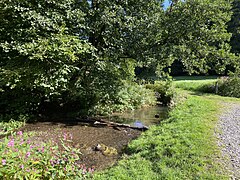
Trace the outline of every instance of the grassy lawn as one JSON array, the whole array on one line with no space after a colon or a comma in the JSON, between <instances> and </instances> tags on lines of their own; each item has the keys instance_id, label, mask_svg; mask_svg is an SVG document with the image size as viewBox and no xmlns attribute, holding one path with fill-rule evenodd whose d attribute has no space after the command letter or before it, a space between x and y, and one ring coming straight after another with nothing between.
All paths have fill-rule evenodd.
<instances>
[{"instance_id":1,"label":"grassy lawn","mask_svg":"<svg viewBox=\"0 0 240 180\"><path fill-rule=\"evenodd\" d=\"M99 179L175 179L229 179L229 175L225 173L224 168L219 162L218 157L221 155L214 135L215 126L218 120L218 115L220 114L221 104L222 101L234 101L239 102L239 100L235 98L227 98L214 95L205 94L201 95L191 95L188 91L188 98L181 104L180 104L171 111L168 119L161 123L161 125L153 127L142 135L139 139L133 141L128 148L128 155L125 155L121 161L115 166L105 171L95 174L94 178ZM194 87L199 86L205 83L213 82L216 80L208 77L208 80L193 80ZM191 89L192 83L188 83L183 89ZM178 83L186 84L184 80L179 80Z\"/></svg>"},{"instance_id":2,"label":"grassy lawn","mask_svg":"<svg viewBox=\"0 0 240 180\"><path fill-rule=\"evenodd\" d=\"M173 77L173 80L176 81L212 81L217 79L219 77L217 76L177 76Z\"/></svg>"},{"instance_id":3,"label":"grassy lawn","mask_svg":"<svg viewBox=\"0 0 240 180\"><path fill-rule=\"evenodd\" d=\"M175 87L187 90L196 91L208 92L212 91L214 92L214 87L218 77L216 76L179 76L177 77L173 77L173 82ZM213 89L209 89L210 86L210 88L212 87Z\"/></svg>"}]
</instances>

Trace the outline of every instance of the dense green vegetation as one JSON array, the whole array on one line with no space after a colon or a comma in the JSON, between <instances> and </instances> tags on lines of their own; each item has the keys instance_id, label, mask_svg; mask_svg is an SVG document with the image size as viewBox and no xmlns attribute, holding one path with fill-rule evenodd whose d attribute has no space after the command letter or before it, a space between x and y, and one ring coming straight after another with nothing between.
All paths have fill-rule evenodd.
<instances>
[{"instance_id":1,"label":"dense green vegetation","mask_svg":"<svg viewBox=\"0 0 240 180\"><path fill-rule=\"evenodd\" d=\"M163 76L172 63L179 61L188 73L204 73L209 70L219 73L225 73L226 66L231 66L233 70L238 64L239 58L230 52L231 48L229 44L231 35L227 30L227 24L231 19L231 3L223 0L205 1L198 0L190 1L173 1L171 6L165 11L162 6L163 1L143 0L137 2L130 0L125 1L95 0L87 1L65 0L61 1L45 0L38 1L20 0L13 1L3 0L0 4L0 90L0 108L3 115L18 116L22 114L35 115L52 114L48 112L60 112L78 114L85 114L107 113L118 108L105 108L110 104L117 102L126 106L119 109L133 108L137 103L129 104L120 100L122 92L126 87L126 80L130 82L136 77L134 71L136 67L150 68L151 72L156 73L158 78ZM135 92L128 92L130 96Z\"/></svg>"},{"instance_id":2,"label":"dense green vegetation","mask_svg":"<svg viewBox=\"0 0 240 180\"><path fill-rule=\"evenodd\" d=\"M123 158L117 165L105 171L95 174L95 179L229 179L229 175L225 170L223 165L218 160L220 152L216 143L216 138L214 134L216 125L221 108L221 102L233 101L239 103L240 101L234 98L227 98L209 94L202 94L202 86L213 83L214 85L217 81L216 77L177 77L178 80L174 81L175 86L177 85L180 89L177 90L178 94L178 99L179 103L172 110L169 114L169 118L165 120L158 126L153 127L145 133L138 139L133 141L129 146L127 150L127 154ZM200 96L194 93L194 92L201 92Z\"/></svg>"},{"instance_id":3,"label":"dense green vegetation","mask_svg":"<svg viewBox=\"0 0 240 180\"><path fill-rule=\"evenodd\" d=\"M111 168L102 172L95 172L93 178L98 179L187 179L218 179L228 179L229 176L224 169L224 168L217 159L220 152L216 143L216 139L214 135L215 127L221 107L221 102L226 101L240 102L233 98L227 98L209 94L197 95L193 91L199 91L197 87L212 82L216 83L216 79L211 78L204 81L203 77L191 78L191 80L183 80L183 78L176 78L181 80L172 82L185 89L192 89L192 91L177 89L178 104L169 112L169 117L157 126L152 126L149 130L142 134L140 138L131 142L126 150L126 153L118 164ZM73 151L77 153L77 149L69 149L68 143L71 143L71 135L61 134L61 146L65 147L65 151L58 152L58 146L47 141L39 145L34 144L34 141L29 144L28 141L42 134L23 134L19 132L1 142L2 149L4 155L1 160L0 171L2 175L9 178L26 176L25 171L22 171L22 167L26 168L30 167L28 175L31 178L40 176L48 178L53 177L57 178L66 177L66 172L69 179L77 177L82 178L86 178L91 177L92 170L87 172L85 167L81 166L71 169L72 165L79 157L75 156L69 161L65 161L64 158L69 156L69 153ZM55 155L60 158L62 163L58 164L56 162ZM31 158L26 157L26 153L31 153ZM15 165L13 169L9 168L11 164ZM42 153L38 149L42 150L43 145L45 149ZM19 151L15 152L13 151L17 147ZM18 155L22 156L20 159L15 157ZM44 159L44 161L38 161L39 158ZM156 87L160 83L156 82ZM54 147L49 150L48 147ZM66 170L62 171L64 166ZM55 163L53 166L50 162Z\"/></svg>"},{"instance_id":4,"label":"dense green vegetation","mask_svg":"<svg viewBox=\"0 0 240 180\"><path fill-rule=\"evenodd\" d=\"M218 85L217 83L218 89L218 94L225 96L235 97L240 98L240 78L235 76L231 77L226 77L219 80L218 81Z\"/></svg>"},{"instance_id":5,"label":"dense green vegetation","mask_svg":"<svg viewBox=\"0 0 240 180\"><path fill-rule=\"evenodd\" d=\"M12 134L15 129L23 125L27 119L32 120L38 117L47 118L55 116L79 116L100 115L156 104L156 96L164 104L175 104L176 93L174 87L192 91L196 94L203 93L216 93L227 96L239 97L239 68L240 63L239 52L239 0L187 0L183 1L175 0L170 1L171 6L166 9L163 8L163 0L121 0L59 0L0 0L0 135ZM109 179L127 178L142 179L152 177L162 179L174 179L197 178L201 179L221 177L216 170L220 166L213 164L216 146L212 137L213 129L219 107L215 105L218 100L209 95L203 97L191 95L183 104L178 104L176 108L170 113L170 117L159 126L153 127L139 139L130 144L126 157L115 167L103 173L96 174L96 178ZM13 152L11 143L13 139L20 144L21 139L16 139L22 136L27 141L29 135L16 134L1 143L1 152L7 155L1 158L0 175L12 179L14 175L22 177L26 174L16 173L25 159L16 159L21 155ZM184 73L209 75L209 73L217 75L225 75L232 71L235 77L193 81L178 80L173 82L167 80L170 74L179 70L172 68L174 64L178 65ZM47 177L65 177L68 172L73 177L80 168L62 172L63 167L68 167L74 164L75 158L63 165L52 166L56 169L46 169L42 171L35 170L29 175ZM38 157L47 160L36 163L40 170L47 165L51 166L49 157L59 152L50 153L50 149L42 154L35 149ZM9 169L4 158L8 158L19 167L13 166ZM23 155L30 146L26 144L18 147ZM33 166L36 160L30 159L23 166ZM67 149L58 157L69 156ZM145 76L151 80L145 82ZM46 146L53 145L47 141ZM80 173L79 178L86 176Z\"/></svg>"},{"instance_id":6,"label":"dense green vegetation","mask_svg":"<svg viewBox=\"0 0 240 180\"><path fill-rule=\"evenodd\" d=\"M50 132L32 132L24 133L20 131L7 138L0 142L0 150L1 154L0 161L0 175L1 179L67 179L81 179L91 177L92 172L94 171L92 167L87 168L85 165L76 163L80 158L81 153L80 150L69 145L72 141L72 134L68 134L60 131L57 128L56 130L60 138L59 141L62 143L60 144L49 139L45 140L45 142L39 142L38 136L44 136L45 138L49 137ZM63 148L59 150L61 146Z\"/></svg>"},{"instance_id":7,"label":"dense green vegetation","mask_svg":"<svg viewBox=\"0 0 240 180\"><path fill-rule=\"evenodd\" d=\"M220 107L217 102L218 100L209 98L212 96L196 96L188 95L188 99L183 104L179 105L171 111L168 119L162 122L160 126L153 127L139 138L130 144L128 150L129 155L127 155L121 160L117 166L101 173L95 174L95 179L218 179L216 178L227 179L227 174L221 173L222 166L216 163L216 158L218 155L217 147L214 136L214 129Z\"/></svg>"}]
</instances>

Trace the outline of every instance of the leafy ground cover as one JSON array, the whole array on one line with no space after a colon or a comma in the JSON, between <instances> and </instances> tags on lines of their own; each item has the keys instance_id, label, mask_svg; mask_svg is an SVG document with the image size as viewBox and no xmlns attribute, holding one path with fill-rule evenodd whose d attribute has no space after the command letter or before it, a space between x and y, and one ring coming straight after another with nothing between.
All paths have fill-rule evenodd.
<instances>
[{"instance_id":1,"label":"leafy ground cover","mask_svg":"<svg viewBox=\"0 0 240 180\"><path fill-rule=\"evenodd\" d=\"M21 117L20 115L20 119L19 117L18 121L17 121L13 119L8 120L10 121L6 121L0 120L0 137L4 137L2 136L13 133L15 131L21 127L23 127L25 124L25 120L24 116Z\"/></svg>"},{"instance_id":2,"label":"leafy ground cover","mask_svg":"<svg viewBox=\"0 0 240 180\"><path fill-rule=\"evenodd\" d=\"M78 178L90 177L94 170L92 167L86 168L84 164L78 163L81 153L79 149L71 147L70 144L72 141L72 134L66 134L68 133L60 134L58 132L58 136L60 143L60 148L58 142L48 138L48 132L36 132L24 133L20 131L16 133L0 142L0 150L2 155L0 159L1 162L0 167L0 177L4 179L37 179L41 178L46 179ZM39 137L44 137L48 139L44 141L39 141Z\"/></svg>"}]
</instances>

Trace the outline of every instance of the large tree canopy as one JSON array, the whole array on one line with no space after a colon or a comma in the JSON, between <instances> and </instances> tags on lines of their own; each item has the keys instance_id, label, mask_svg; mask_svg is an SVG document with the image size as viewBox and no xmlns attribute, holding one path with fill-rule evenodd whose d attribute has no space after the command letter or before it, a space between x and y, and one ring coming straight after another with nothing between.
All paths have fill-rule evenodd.
<instances>
[{"instance_id":1,"label":"large tree canopy","mask_svg":"<svg viewBox=\"0 0 240 180\"><path fill-rule=\"evenodd\" d=\"M232 35L231 39L230 44L232 47L232 52L237 53L239 54L240 50L240 1L238 0L234 0L232 4L232 13L231 20L228 24L228 28L230 33L231 31Z\"/></svg>"},{"instance_id":2,"label":"large tree canopy","mask_svg":"<svg viewBox=\"0 0 240 180\"><path fill-rule=\"evenodd\" d=\"M232 35L227 30L226 23L231 19L231 5L228 1L222 0L209 1L207 0L187 0L185 1L174 1L167 11L165 17L162 27L164 34L157 44L161 47L161 56L158 57L169 59L168 62L172 63L174 61L181 61L187 72L191 74L201 72L205 73L210 69L214 70L219 73L224 72L226 65L231 64L236 64L236 60L234 54L229 53L231 48L228 43Z\"/></svg>"},{"instance_id":3,"label":"large tree canopy","mask_svg":"<svg viewBox=\"0 0 240 180\"><path fill-rule=\"evenodd\" d=\"M197 0L175 1L170 8L164 11L162 5L163 1L147 0L124 0L120 1L100 0L17 0L13 1L3 0L0 3L0 73L1 109L10 113L16 110L21 111L33 111L45 102L53 101L59 104L67 104L73 101L78 102L80 109L88 109L97 102L113 98L117 93L121 84L121 80L134 78L134 70L136 66L152 66L158 72L169 66L175 61L181 61L189 73L204 72L211 68L222 72L227 64L235 62L234 54L229 53L230 47L228 43L231 36L226 29L226 24L230 19L231 15L230 10L231 4L224 0Z\"/></svg>"}]
</instances>

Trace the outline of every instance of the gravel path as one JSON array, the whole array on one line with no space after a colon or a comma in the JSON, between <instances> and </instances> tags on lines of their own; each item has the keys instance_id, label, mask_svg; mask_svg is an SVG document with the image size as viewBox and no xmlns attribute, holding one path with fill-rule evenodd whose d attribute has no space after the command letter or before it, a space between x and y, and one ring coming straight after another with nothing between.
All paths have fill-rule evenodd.
<instances>
[{"instance_id":1,"label":"gravel path","mask_svg":"<svg viewBox=\"0 0 240 180\"><path fill-rule=\"evenodd\" d=\"M219 139L218 143L222 150L222 154L224 158L223 163L224 163L226 168L232 175L231 174L231 179L240 179L240 104L232 103L223 103L224 107L222 115L220 116L220 120L218 125L218 129L219 133L217 133L218 139Z\"/></svg>"}]
</instances>

